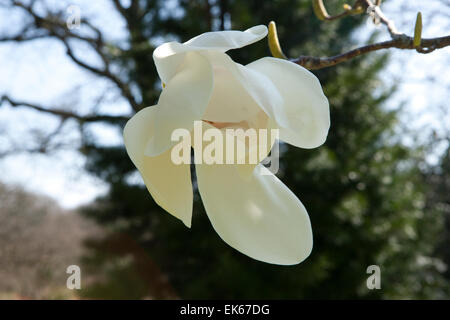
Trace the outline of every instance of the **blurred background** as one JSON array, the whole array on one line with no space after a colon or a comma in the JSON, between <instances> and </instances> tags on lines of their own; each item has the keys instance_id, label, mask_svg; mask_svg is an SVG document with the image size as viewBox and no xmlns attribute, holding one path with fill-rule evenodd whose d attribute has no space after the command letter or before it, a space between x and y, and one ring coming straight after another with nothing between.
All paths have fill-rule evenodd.
<instances>
[{"instance_id":1,"label":"blurred background","mask_svg":"<svg viewBox=\"0 0 450 320\"><path fill-rule=\"evenodd\" d=\"M283 50L291 58L301 55L330 56L370 42L389 39L384 26L376 26L365 16L354 16L331 22L318 21L313 12L310 0L239 1L235 0L128 0L71 1L53 0L0 1L0 299L138 299L197 298L258 299L429 299L450 297L450 161L449 48L438 50L428 55L397 49L369 54L334 67L315 71L330 102L332 124L328 139L321 148L309 150L283 146L278 176L301 200L310 213L314 236L314 250L306 261L296 266L275 266L253 260L227 246L211 227L196 189L192 226L190 230L155 204L125 152L121 135L124 124L134 111L157 102L161 87L152 58L153 49L165 41L184 41L209 30L242 29L276 20ZM384 0L381 7L403 33L413 34L416 12L422 11L424 19L424 37L445 36L450 32L450 0L413 1ZM266 40L229 53L234 60L244 64L270 54ZM74 263L82 269L82 290L66 289L66 268ZM369 290L366 284L370 264L381 267L381 290ZM325 1L330 13L341 12L344 1ZM77 13L81 16L80 25L76 26Z\"/></svg>"}]
</instances>

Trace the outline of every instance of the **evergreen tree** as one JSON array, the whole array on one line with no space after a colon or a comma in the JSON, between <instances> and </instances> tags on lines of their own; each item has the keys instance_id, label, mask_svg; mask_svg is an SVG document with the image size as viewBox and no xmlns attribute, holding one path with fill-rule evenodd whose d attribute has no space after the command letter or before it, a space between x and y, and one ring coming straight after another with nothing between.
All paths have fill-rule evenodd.
<instances>
[{"instance_id":1,"label":"evergreen tree","mask_svg":"<svg viewBox=\"0 0 450 320\"><path fill-rule=\"evenodd\" d=\"M428 210L436 212L441 218L444 224L444 230L443 230L437 234L439 244L437 247L437 255L442 258L443 262L440 265L448 282L450 278L450 269L447 267L450 263L450 252L448 245L450 238L450 155L450 147L449 145L440 158L440 161L435 165L425 171L424 176L426 183L432 187L428 188L426 205Z\"/></svg>"},{"instance_id":2,"label":"evergreen tree","mask_svg":"<svg viewBox=\"0 0 450 320\"><path fill-rule=\"evenodd\" d=\"M87 243L92 252L85 260L85 271L103 275L102 281L92 283L83 293L86 297L107 298L179 297L189 298L429 298L445 292L436 289L442 281L434 263L429 263L434 247L434 237L440 225L437 215L424 209L424 192L419 171L410 157L412 151L399 144L393 130L397 114L383 108L394 88L383 87L381 77L388 56L375 54L316 72L330 101L331 115L331 129L325 145L317 149L307 150L282 145L280 178L301 200L310 214L314 237L314 247L311 256L299 265L286 267L267 264L253 260L231 248L219 238L209 222L197 192L194 196L194 212L191 230L157 206L143 185L134 183L136 171L123 148L100 148L92 144L83 150L88 160L87 169L111 185L109 194L84 210L85 214L108 228L111 237ZM278 23L279 34L285 53L292 57L302 54L327 55L340 52L352 45L352 33L363 21L361 17L350 17L327 24L318 20L313 13L310 0L246 1L180 1L178 7L167 9L165 1L140 1L124 13L129 31L128 50L114 57L138 92L140 103L144 106L156 104L159 84L151 54L159 37L184 41L200 33L223 28L242 29L274 20ZM266 42L262 41L248 47L230 52L233 59L244 64L269 54ZM379 265L381 269L381 290L369 290L366 286L366 268L371 265ZM344 1L337 1L334 6L342 5Z\"/></svg>"}]
</instances>

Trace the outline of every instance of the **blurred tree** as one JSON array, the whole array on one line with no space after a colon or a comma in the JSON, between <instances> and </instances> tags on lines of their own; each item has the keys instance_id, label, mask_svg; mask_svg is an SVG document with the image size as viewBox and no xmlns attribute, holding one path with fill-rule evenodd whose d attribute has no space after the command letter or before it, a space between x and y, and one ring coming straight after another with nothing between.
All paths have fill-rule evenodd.
<instances>
[{"instance_id":1,"label":"blurred tree","mask_svg":"<svg viewBox=\"0 0 450 320\"><path fill-rule=\"evenodd\" d=\"M279 176L303 202L311 216L315 244L311 256L300 265L287 267L271 265L252 260L229 247L217 235L209 222L197 192L194 198L194 213L191 231L157 206L141 183L136 183L136 172L123 147L101 147L86 134L82 151L88 157L87 169L110 185L110 192L83 211L109 230L109 236L102 240L89 242L90 253L85 260L87 270L98 273L102 279L83 292L86 298L161 298L177 296L184 298L419 298L445 297L447 286L439 272L439 261L433 255L436 235L442 224L434 210L427 211L420 174L412 157L415 151L402 146L393 131L397 114L383 107L394 89L383 86L380 75L387 60L387 55L373 55L355 59L345 64L315 72L322 82L331 107L332 125L327 142L320 149L304 150L283 146ZM152 60L152 52L161 39L176 39L184 41L202 32L226 28L243 29L274 20L278 23L279 34L285 52L292 57L305 53L318 56L341 52L353 45L353 33L364 20L360 17L351 17L326 24L315 18L309 0L240 1L222 0L165 1L131 1L128 7L118 0L111 0L125 23L128 36L124 43L108 44L98 29L85 21L81 24L91 32L89 36L73 35L57 23L41 25L41 17L33 13L33 7L25 7L44 36L55 37L65 45L69 56L79 66L112 81L135 111L156 103L161 86ZM70 41L75 38L91 45L103 61L102 67L88 65L76 57ZM262 41L244 49L229 52L233 59L244 64L269 54L266 42ZM381 290L369 290L366 286L366 268L373 264L381 266ZM81 125L98 120L123 127L124 117L99 117L78 118ZM345 1L337 1L328 7L330 12L342 6ZM125 235L123 247L117 249L119 235ZM23 38L37 37L36 33L24 34ZM7 99L12 105L20 103Z\"/></svg>"},{"instance_id":2,"label":"blurred tree","mask_svg":"<svg viewBox=\"0 0 450 320\"><path fill-rule=\"evenodd\" d=\"M62 299L77 298L76 292L66 289L66 282L67 278L66 269L69 265L78 263L83 250L83 241L86 237L99 236L103 233L92 221L87 220L74 212L67 211L59 207L53 200L27 192L20 188L7 186L0 184L0 299Z\"/></svg>"},{"instance_id":3,"label":"blurred tree","mask_svg":"<svg viewBox=\"0 0 450 320\"><path fill-rule=\"evenodd\" d=\"M428 189L427 196L427 208L430 210L435 210L443 216L445 227L444 231L439 234L439 245L437 249L438 255L443 257L444 263L441 268L443 269L446 278L450 280L450 269L447 267L450 263L450 251L448 247L448 244L450 240L450 147L445 151L442 155L438 163L425 172L425 176L427 183L432 187ZM447 141L450 142L448 139L450 131L447 134Z\"/></svg>"}]
</instances>

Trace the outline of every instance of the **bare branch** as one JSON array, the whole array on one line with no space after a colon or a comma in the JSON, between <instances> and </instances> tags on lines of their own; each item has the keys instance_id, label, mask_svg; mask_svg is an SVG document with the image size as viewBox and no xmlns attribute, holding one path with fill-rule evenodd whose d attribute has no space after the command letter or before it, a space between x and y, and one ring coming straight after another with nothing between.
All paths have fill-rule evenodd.
<instances>
[{"instance_id":1,"label":"bare branch","mask_svg":"<svg viewBox=\"0 0 450 320\"><path fill-rule=\"evenodd\" d=\"M32 24L28 24L19 32L16 35L0 36L0 42L10 42L8 41L14 42L31 41L37 39L41 39L49 36L47 32L38 32L34 29Z\"/></svg>"},{"instance_id":2,"label":"bare branch","mask_svg":"<svg viewBox=\"0 0 450 320\"><path fill-rule=\"evenodd\" d=\"M450 36L427 39L422 39L421 46L416 48L414 45L414 39L410 37L406 39L402 38L368 45L352 50L342 54L330 57L324 57L302 56L291 60L291 61L311 70L320 69L333 66L364 54L375 51L392 48L403 49L414 49L424 54L429 53L437 49L446 47L450 45Z\"/></svg>"},{"instance_id":3,"label":"bare branch","mask_svg":"<svg viewBox=\"0 0 450 320\"><path fill-rule=\"evenodd\" d=\"M38 104L31 103L22 101L16 101L5 95L1 97L0 102L7 102L13 107L25 107L29 108L45 113L60 117L63 119L68 119L68 118L76 120L80 122L106 122L113 123L124 122L128 120L131 116L120 116L100 115L96 114L88 115L80 115L73 112L62 109L54 108L47 108Z\"/></svg>"},{"instance_id":4,"label":"bare branch","mask_svg":"<svg viewBox=\"0 0 450 320\"><path fill-rule=\"evenodd\" d=\"M95 74L106 78L113 82L120 90L131 106L135 111L139 111L141 107L132 93L130 88L127 83L121 80L119 76L113 73L110 68L109 61L105 55L104 51L107 45L103 40L101 31L86 19L82 19L81 23L90 28L97 36L93 37L80 35L68 29L62 17L62 13L58 12L48 13L45 17L38 15L33 8L33 4L27 5L19 1L14 1L13 6L20 8L27 12L33 20L33 24L25 27L19 34L12 36L0 37L0 41L24 41L45 38L45 37L58 39L65 45L67 54L71 60L81 67ZM93 66L76 57L69 43L69 39L76 39L88 43L101 58L104 66L100 67ZM38 28L39 33L27 35L28 31Z\"/></svg>"},{"instance_id":5,"label":"bare branch","mask_svg":"<svg viewBox=\"0 0 450 320\"><path fill-rule=\"evenodd\" d=\"M135 111L138 111L140 108L139 104L137 103L132 94L129 87L123 82L106 67L102 69L95 67L83 61L76 57L74 53L66 39L60 39L66 47L66 52L70 59L78 65L83 68L91 72L109 79L114 83L115 83L125 97L129 102Z\"/></svg>"},{"instance_id":6,"label":"bare branch","mask_svg":"<svg viewBox=\"0 0 450 320\"><path fill-rule=\"evenodd\" d=\"M112 0L113 3L116 8L122 15L122 16L126 16L126 8L122 6L122 3L121 5L120 0Z\"/></svg>"},{"instance_id":7,"label":"bare branch","mask_svg":"<svg viewBox=\"0 0 450 320\"><path fill-rule=\"evenodd\" d=\"M364 11L363 6L363 0L356 0L353 6L347 5L349 4L344 5L344 11L338 14L330 16L327 11L325 6L322 0L314 0L312 1L314 12L320 20L331 21L335 20L351 15L359 14Z\"/></svg>"},{"instance_id":8,"label":"bare branch","mask_svg":"<svg viewBox=\"0 0 450 320\"><path fill-rule=\"evenodd\" d=\"M426 39L420 39L421 29L421 16L419 13L416 23L415 37L411 37L398 31L393 21L388 19L382 11L380 7L381 1L376 0L375 3L371 0L356 0L354 6L346 9L348 13L344 12L335 16L329 16L323 4L323 0L312 0L314 10L319 19L329 21L338 19L343 17L349 15L351 11L356 12L358 6L362 6L374 18L374 22L380 22L386 26L392 40L381 42L360 47L338 55L327 57L301 56L295 59L289 60L311 70L329 67L349 60L367 53L390 48L405 49L403 50L413 49L420 53L425 54L433 52L434 50L450 46L450 36L441 37Z\"/></svg>"},{"instance_id":9,"label":"bare branch","mask_svg":"<svg viewBox=\"0 0 450 320\"><path fill-rule=\"evenodd\" d=\"M396 37L403 36L404 34L398 31L395 25L394 21L388 19L385 15L381 9L379 5L374 4L371 0L363 0L364 4L365 4L366 8L369 8L369 11L373 12L374 15L378 18L380 22L386 26L392 38L395 39Z\"/></svg>"}]
</instances>

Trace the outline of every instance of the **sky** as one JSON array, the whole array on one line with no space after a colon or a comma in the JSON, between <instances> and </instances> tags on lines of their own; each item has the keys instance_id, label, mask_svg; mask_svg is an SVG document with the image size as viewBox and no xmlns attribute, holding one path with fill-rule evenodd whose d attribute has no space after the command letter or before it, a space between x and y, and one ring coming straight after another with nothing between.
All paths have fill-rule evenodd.
<instances>
[{"instance_id":1,"label":"sky","mask_svg":"<svg viewBox=\"0 0 450 320\"><path fill-rule=\"evenodd\" d=\"M106 93L104 101L98 106L99 110L107 110L116 114L129 114L131 110L109 83L105 82L78 68L66 57L64 47L53 41L42 40L24 44L0 43L0 95L7 94L19 100L37 102L49 106L61 106L81 113L89 111L82 108ZM405 143L414 144L415 133L419 133L417 139L425 139L430 129L443 133L450 123L450 112L445 113L441 109L449 99L450 77L446 77L450 56L450 47L427 55L420 55L414 51L392 50L391 62L381 79L388 84L394 83L399 84L398 91L385 107L394 108L404 101L405 106L401 114L401 120L413 132L404 136ZM54 198L62 207L70 209L89 202L108 191L106 185L83 171L84 159L73 147L49 154L30 154L26 152L18 152L0 158L0 182L22 186L27 190ZM4 106L0 110L0 154L5 150L30 148L36 135L52 132L60 125L54 118L26 108L14 109ZM395 19L398 29L409 34L413 32L416 11L422 11L424 23L423 37L443 36L450 33L449 5L442 11L441 0L415 1L398 0L386 3L383 9L387 16ZM114 11L109 0L90 1L86 0L68 1L47 1L59 7L74 4L80 6L82 15L90 18L104 30L110 39L117 40L125 36L122 22ZM121 132L102 125L95 125L90 128L91 133L103 145L122 145ZM21 15L0 9L0 34L13 31L14 26L20 26ZM75 122L66 121L57 140L63 144L76 145L79 138ZM380 40L389 38L384 28L368 23L356 34L362 45L372 31L380 29ZM78 53L92 63L97 61L79 47ZM430 155L429 162L436 162L436 155Z\"/></svg>"}]
</instances>

